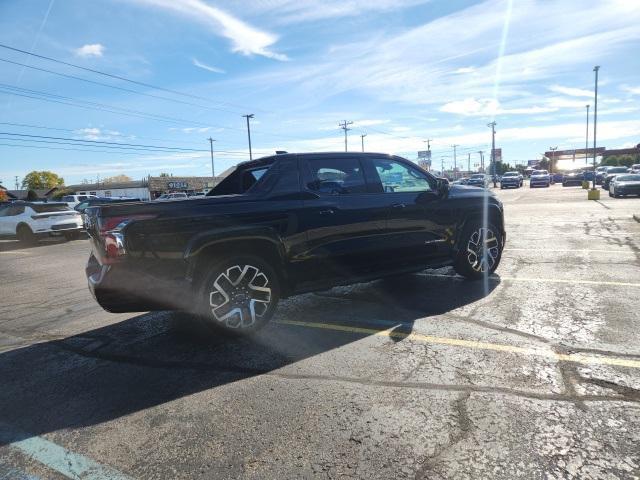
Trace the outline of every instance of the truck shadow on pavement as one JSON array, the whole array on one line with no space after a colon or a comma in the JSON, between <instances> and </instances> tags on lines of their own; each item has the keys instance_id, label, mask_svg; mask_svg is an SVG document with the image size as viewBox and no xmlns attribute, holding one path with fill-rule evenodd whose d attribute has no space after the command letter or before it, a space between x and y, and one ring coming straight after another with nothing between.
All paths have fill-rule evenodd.
<instances>
[{"instance_id":1,"label":"truck shadow on pavement","mask_svg":"<svg viewBox=\"0 0 640 480\"><path fill-rule=\"evenodd\" d=\"M370 334L283 324L279 321L318 322L382 329L394 327L410 333L414 320L446 312L479 300L489 294L499 284L499 277L492 278L486 287L483 282L471 283L452 277L431 278L414 276L337 288L324 292L299 296L283 301L273 323L253 338L207 337L192 329L184 318L167 312L142 314L124 321L62 339L35 344L0 354L0 376L2 387L0 398L0 425L11 425L10 431L0 427L0 445L63 429L76 429L96 425L175 400L189 395L262 374L296 377L296 373L280 373L278 369L310 357L356 342Z\"/></svg>"}]
</instances>

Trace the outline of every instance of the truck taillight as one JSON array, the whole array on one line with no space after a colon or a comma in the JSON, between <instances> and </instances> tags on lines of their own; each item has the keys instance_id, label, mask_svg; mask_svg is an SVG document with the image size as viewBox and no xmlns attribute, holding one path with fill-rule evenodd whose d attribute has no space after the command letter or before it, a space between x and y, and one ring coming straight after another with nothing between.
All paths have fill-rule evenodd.
<instances>
[{"instance_id":1,"label":"truck taillight","mask_svg":"<svg viewBox=\"0 0 640 480\"><path fill-rule=\"evenodd\" d=\"M127 225L132 222L138 220L145 220L155 218L155 215L135 215L131 216L124 216L108 217L99 221L99 235L103 241L105 257L103 259L103 263L114 263L121 257L125 256L127 252L126 253L124 230Z\"/></svg>"}]
</instances>

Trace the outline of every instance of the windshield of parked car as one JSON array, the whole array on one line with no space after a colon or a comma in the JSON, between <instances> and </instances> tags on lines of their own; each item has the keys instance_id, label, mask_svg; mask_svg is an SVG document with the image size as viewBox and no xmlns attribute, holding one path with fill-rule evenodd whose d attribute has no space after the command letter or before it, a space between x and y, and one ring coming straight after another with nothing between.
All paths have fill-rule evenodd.
<instances>
[{"instance_id":1,"label":"windshield of parked car","mask_svg":"<svg viewBox=\"0 0 640 480\"><path fill-rule=\"evenodd\" d=\"M532 176L547 175L548 175L548 171L544 170L538 170L533 172L532 171Z\"/></svg>"},{"instance_id":2,"label":"windshield of parked car","mask_svg":"<svg viewBox=\"0 0 640 480\"><path fill-rule=\"evenodd\" d=\"M484 179L485 177L485 175L483 174L475 174L470 177L470 178L475 179Z\"/></svg>"},{"instance_id":3,"label":"windshield of parked car","mask_svg":"<svg viewBox=\"0 0 640 480\"><path fill-rule=\"evenodd\" d=\"M629 175L620 175L616 176L616 180L617 182L621 182L640 181L640 174L633 174Z\"/></svg>"},{"instance_id":4,"label":"windshield of parked car","mask_svg":"<svg viewBox=\"0 0 640 480\"><path fill-rule=\"evenodd\" d=\"M608 175L609 174L616 173L624 173L628 172L628 169L625 167L614 167L607 170Z\"/></svg>"}]
</instances>

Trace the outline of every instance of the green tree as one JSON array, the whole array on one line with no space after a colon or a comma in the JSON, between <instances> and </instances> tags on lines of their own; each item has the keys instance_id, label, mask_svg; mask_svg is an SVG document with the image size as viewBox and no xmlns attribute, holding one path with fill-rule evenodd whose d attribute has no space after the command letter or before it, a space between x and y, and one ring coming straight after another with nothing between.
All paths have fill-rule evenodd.
<instances>
[{"instance_id":1,"label":"green tree","mask_svg":"<svg viewBox=\"0 0 640 480\"><path fill-rule=\"evenodd\" d=\"M636 163L640 163L640 155L632 155L628 154L626 155L615 155L606 157L601 161L601 166L624 166L629 167Z\"/></svg>"},{"instance_id":2,"label":"green tree","mask_svg":"<svg viewBox=\"0 0 640 480\"><path fill-rule=\"evenodd\" d=\"M22 182L22 187L28 189L34 190L39 189L47 189L63 185L64 183L64 179L51 171L32 171L25 176Z\"/></svg>"},{"instance_id":3,"label":"green tree","mask_svg":"<svg viewBox=\"0 0 640 480\"><path fill-rule=\"evenodd\" d=\"M30 201L34 201L39 199L39 198L37 194L33 189L29 189L29 190L27 193L27 195L26 200Z\"/></svg>"},{"instance_id":4,"label":"green tree","mask_svg":"<svg viewBox=\"0 0 640 480\"><path fill-rule=\"evenodd\" d=\"M171 175L167 173L163 172L158 175L161 177L170 177Z\"/></svg>"}]
</instances>

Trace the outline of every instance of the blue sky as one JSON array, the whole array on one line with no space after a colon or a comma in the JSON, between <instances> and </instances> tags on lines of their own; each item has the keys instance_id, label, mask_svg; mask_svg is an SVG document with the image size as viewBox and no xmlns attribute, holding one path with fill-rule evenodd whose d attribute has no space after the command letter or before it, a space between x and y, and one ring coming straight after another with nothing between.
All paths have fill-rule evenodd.
<instances>
[{"instance_id":1,"label":"blue sky","mask_svg":"<svg viewBox=\"0 0 640 480\"><path fill-rule=\"evenodd\" d=\"M366 150L396 153L413 159L431 138L434 163L453 164L452 144L458 144L458 161L478 163L478 150L490 151L490 131L486 122L497 121L497 146L503 148L503 159L512 163L537 158L552 145L567 149L584 147L586 104L593 104L593 65L600 65L598 144L610 148L640 144L640 3L626 0L507 1L337 0L217 0L31 0L3 0L0 4L0 43L60 60L193 95L187 97L124 82L0 48L0 151L0 178L7 187L33 169L49 169L62 175L68 184L123 173L135 178L166 171L178 175L208 175L211 170L207 137L214 137L218 172L248 157L244 114L253 113L252 130L254 156L273 153L277 149L292 151L327 151L344 149L338 121L353 120L348 147L357 151L364 133ZM150 145L199 150L174 152L92 149L34 142L40 137L18 137L7 133ZM6 60L145 93L141 95L59 76L10 63ZM99 109L78 107L78 101L100 104Z\"/></svg>"}]
</instances>

